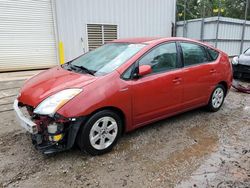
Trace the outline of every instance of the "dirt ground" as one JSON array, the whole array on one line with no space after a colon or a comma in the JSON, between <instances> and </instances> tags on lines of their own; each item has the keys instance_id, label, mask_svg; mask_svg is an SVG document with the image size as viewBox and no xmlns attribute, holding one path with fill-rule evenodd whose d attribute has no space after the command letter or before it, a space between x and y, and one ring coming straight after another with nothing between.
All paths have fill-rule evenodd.
<instances>
[{"instance_id":1,"label":"dirt ground","mask_svg":"<svg viewBox=\"0 0 250 188\"><path fill-rule=\"evenodd\" d=\"M50 156L45 156L34 149L31 143L30 136L19 125L16 120L12 107L13 101L24 81L12 81L8 82L0 82L0 187L111 187L220 187L250 187L250 95L239 93L232 89L227 97L223 106L219 112L213 113L206 112L204 109L199 109L176 116L150 125L127 134L122 137L113 151L105 155L92 157L81 153L76 147L69 151Z\"/></svg>"}]
</instances>

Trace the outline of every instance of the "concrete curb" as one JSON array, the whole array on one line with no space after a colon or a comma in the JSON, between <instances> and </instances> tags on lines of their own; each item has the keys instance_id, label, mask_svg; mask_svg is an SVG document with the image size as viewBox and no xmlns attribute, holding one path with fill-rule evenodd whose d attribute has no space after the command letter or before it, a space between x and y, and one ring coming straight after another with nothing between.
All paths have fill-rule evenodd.
<instances>
[{"instance_id":1,"label":"concrete curb","mask_svg":"<svg viewBox=\"0 0 250 188\"><path fill-rule=\"evenodd\" d=\"M43 71L44 70L35 70L33 71L24 71L12 72L8 72L0 73L0 82L12 81L19 80L24 80L28 79L37 74Z\"/></svg>"}]
</instances>

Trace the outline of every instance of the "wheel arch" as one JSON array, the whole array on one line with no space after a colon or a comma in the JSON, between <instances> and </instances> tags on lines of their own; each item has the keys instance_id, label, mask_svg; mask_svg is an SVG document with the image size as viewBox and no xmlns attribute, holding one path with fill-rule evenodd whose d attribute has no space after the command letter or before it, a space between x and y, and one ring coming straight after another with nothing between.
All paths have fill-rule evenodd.
<instances>
[{"instance_id":1,"label":"wheel arch","mask_svg":"<svg viewBox=\"0 0 250 188\"><path fill-rule=\"evenodd\" d=\"M225 89L225 92L227 95L228 91L228 85L226 81L222 81L217 84L219 84L223 85Z\"/></svg>"},{"instance_id":2,"label":"wheel arch","mask_svg":"<svg viewBox=\"0 0 250 188\"><path fill-rule=\"evenodd\" d=\"M90 117L98 112L105 110L109 110L114 112L118 114L121 118L122 122L122 134L124 134L126 129L126 120L125 113L119 108L112 106L104 106L106 107L102 107L98 109L97 109L87 116Z\"/></svg>"}]
</instances>

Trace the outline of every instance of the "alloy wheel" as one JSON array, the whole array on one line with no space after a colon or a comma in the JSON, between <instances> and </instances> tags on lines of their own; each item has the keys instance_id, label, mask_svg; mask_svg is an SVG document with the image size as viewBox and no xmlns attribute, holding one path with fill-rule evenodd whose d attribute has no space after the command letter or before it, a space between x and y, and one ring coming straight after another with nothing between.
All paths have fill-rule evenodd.
<instances>
[{"instance_id":1,"label":"alloy wheel","mask_svg":"<svg viewBox=\"0 0 250 188\"><path fill-rule=\"evenodd\" d=\"M89 138L90 139L90 143L92 146L94 148L98 150L103 150L109 147L115 140L117 136L118 132L118 126L116 121L114 118L107 116L99 119L95 122L90 131Z\"/></svg>"},{"instance_id":2,"label":"alloy wheel","mask_svg":"<svg viewBox=\"0 0 250 188\"><path fill-rule=\"evenodd\" d=\"M224 97L224 92L222 88L218 87L214 92L212 98L212 104L214 108L218 108L222 105Z\"/></svg>"}]
</instances>

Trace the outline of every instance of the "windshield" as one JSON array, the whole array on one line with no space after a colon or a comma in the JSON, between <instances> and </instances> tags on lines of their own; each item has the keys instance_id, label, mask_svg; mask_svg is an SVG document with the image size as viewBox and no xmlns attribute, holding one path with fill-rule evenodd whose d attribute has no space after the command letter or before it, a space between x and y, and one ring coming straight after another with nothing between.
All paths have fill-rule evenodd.
<instances>
[{"instance_id":1,"label":"windshield","mask_svg":"<svg viewBox=\"0 0 250 188\"><path fill-rule=\"evenodd\" d=\"M113 71L124 63L130 58L143 48L146 44L138 44L118 43L110 43L102 46L79 57L71 62L70 63L71 66L81 67L81 68L93 73L93 75L104 75L109 73Z\"/></svg>"},{"instance_id":2,"label":"windshield","mask_svg":"<svg viewBox=\"0 0 250 188\"><path fill-rule=\"evenodd\" d=\"M250 56L250 48L247 50L246 50L244 54Z\"/></svg>"}]
</instances>

